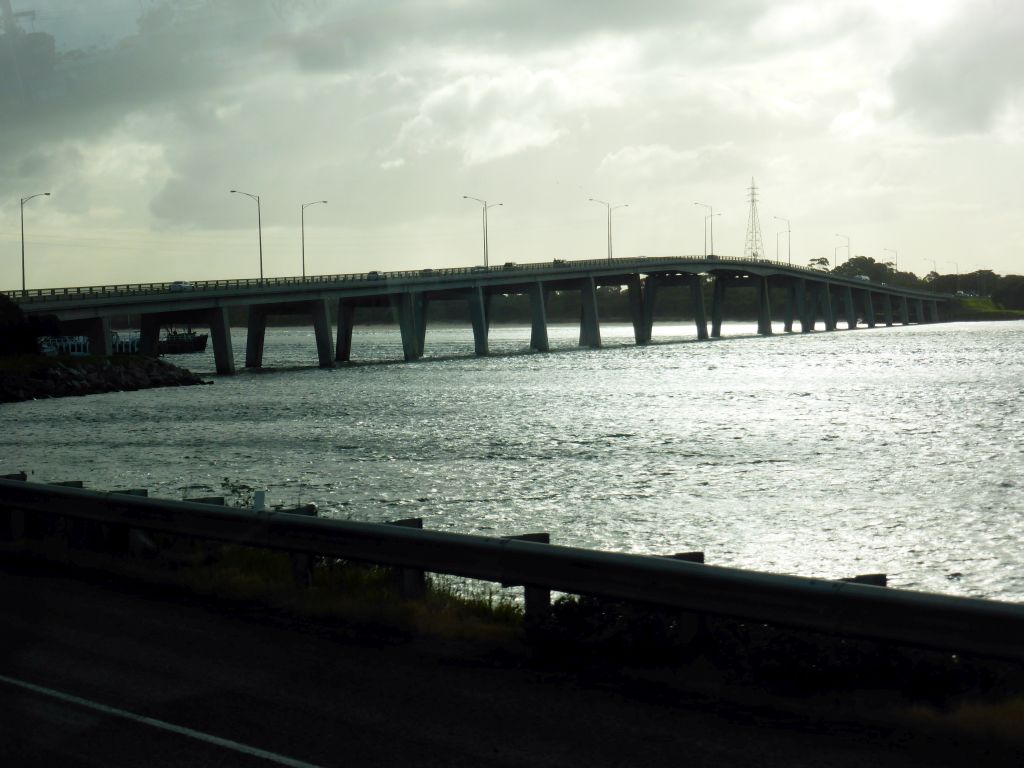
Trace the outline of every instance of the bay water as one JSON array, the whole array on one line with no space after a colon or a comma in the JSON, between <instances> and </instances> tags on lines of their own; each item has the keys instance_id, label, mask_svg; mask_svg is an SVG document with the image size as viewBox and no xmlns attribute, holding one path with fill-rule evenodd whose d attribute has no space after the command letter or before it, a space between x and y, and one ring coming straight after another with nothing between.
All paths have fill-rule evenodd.
<instances>
[{"instance_id":1,"label":"bay water","mask_svg":"<svg viewBox=\"0 0 1024 768\"><path fill-rule=\"evenodd\" d=\"M263 370L217 378L211 351L169 359L209 377L214 384L0 405L0 472L29 471L36 482L82 479L92 489L148 487L152 496L182 498L266 488L270 504L316 503L324 516L374 521L421 516L427 528L494 535L549 531L555 543L654 555L703 549L709 563L830 578L885 571L893 586L1024 602L1024 322L945 324L757 337L752 324L725 324L721 341L695 342L692 324L656 324L653 344L636 347L629 324L602 324L603 349L578 349L578 326L551 326L551 353L530 353L528 325L491 328L491 356L475 358L470 327L430 327L423 361L402 364L400 336L393 326L356 327L351 365L319 370L311 328L270 328L267 333ZM238 363L244 355L246 329L232 331Z\"/></svg>"}]
</instances>

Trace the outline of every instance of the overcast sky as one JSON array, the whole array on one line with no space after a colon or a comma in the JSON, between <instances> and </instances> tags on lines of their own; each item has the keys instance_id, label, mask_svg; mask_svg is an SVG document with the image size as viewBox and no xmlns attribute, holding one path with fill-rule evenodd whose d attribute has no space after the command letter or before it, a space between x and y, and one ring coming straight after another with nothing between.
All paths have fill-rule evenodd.
<instances>
[{"instance_id":1,"label":"overcast sky","mask_svg":"<svg viewBox=\"0 0 1024 768\"><path fill-rule=\"evenodd\" d=\"M308 274L481 264L480 206L462 195L504 203L489 216L491 263L593 258L605 256L605 210L588 197L630 206L613 212L615 256L696 254L704 251L704 202L715 206L715 250L722 255L743 255L749 181L756 177L766 251L774 257L780 215L792 221L792 262L833 255L849 235L853 254L892 261L920 275L989 268L1001 273L1024 273L1024 4L1016 0L894 0L661 2L436 0L342 2L329 0L10 0L24 30L52 34L59 55L53 73L33 82L29 100L0 99L0 289L21 287L19 198L49 190L25 205L27 281L30 287L258 276L256 203L230 188L261 195L265 273L269 276L300 274L300 205L318 199L330 202L306 208L306 263ZM782 260L788 255L785 233L777 239Z\"/></svg>"}]
</instances>

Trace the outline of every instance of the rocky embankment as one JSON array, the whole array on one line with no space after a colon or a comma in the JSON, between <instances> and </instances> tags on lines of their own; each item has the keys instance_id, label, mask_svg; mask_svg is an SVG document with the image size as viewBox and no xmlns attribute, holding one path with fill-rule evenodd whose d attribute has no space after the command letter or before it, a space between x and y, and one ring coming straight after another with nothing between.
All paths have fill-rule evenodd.
<instances>
[{"instance_id":1,"label":"rocky embankment","mask_svg":"<svg viewBox=\"0 0 1024 768\"><path fill-rule=\"evenodd\" d=\"M126 356L107 358L20 358L17 365L9 367L0 365L0 402L13 402L35 399L83 395L161 387L194 385L207 383L191 372L159 359Z\"/></svg>"}]
</instances>

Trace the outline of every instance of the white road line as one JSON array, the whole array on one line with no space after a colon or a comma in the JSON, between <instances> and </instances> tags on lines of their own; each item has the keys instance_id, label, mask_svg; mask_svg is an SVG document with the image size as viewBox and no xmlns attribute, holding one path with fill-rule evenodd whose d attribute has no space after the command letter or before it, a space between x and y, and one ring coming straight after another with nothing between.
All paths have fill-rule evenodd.
<instances>
[{"instance_id":1,"label":"white road line","mask_svg":"<svg viewBox=\"0 0 1024 768\"><path fill-rule=\"evenodd\" d=\"M243 754L260 758L292 768L319 768L319 766L282 755L185 727L130 712L0 674L1 682L106 714L136 722L232 750Z\"/></svg>"}]
</instances>

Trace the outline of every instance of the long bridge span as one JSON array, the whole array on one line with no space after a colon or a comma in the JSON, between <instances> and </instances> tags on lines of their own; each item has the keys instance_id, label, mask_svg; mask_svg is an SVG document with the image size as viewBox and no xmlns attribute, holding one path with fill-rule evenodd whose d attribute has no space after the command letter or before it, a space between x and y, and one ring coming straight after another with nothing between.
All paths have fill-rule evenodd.
<instances>
[{"instance_id":1,"label":"long bridge span","mask_svg":"<svg viewBox=\"0 0 1024 768\"><path fill-rule=\"evenodd\" d=\"M54 315L65 333L86 335L95 354L111 354L111 317L138 314L141 326L140 353L156 356L161 325L176 323L210 327L217 372L224 375L236 372L227 310L241 306L249 310L245 367L261 367L267 317L279 315L306 315L314 327L319 364L324 368L349 360L356 309L368 307L391 307L400 328L405 361L423 356L428 303L438 301L465 301L477 355L487 355L491 298L496 295L527 295L531 313L531 349L548 351L546 296L553 291L580 291L580 346L601 347L597 287L616 286L627 290L636 343L642 345L651 340L659 289L688 285L697 339L719 338L731 295L740 290L755 291L759 334L772 334L771 288L784 291L784 331L811 332L820 321L824 330L835 330L840 319L849 327L939 322L939 305L949 301L951 296L867 281L772 261L713 256L683 256L512 264L492 268L476 267L279 278L112 285L4 292L28 315ZM330 303L337 302L337 330L333 333ZM706 308L704 284L710 284L710 314Z\"/></svg>"}]
</instances>

